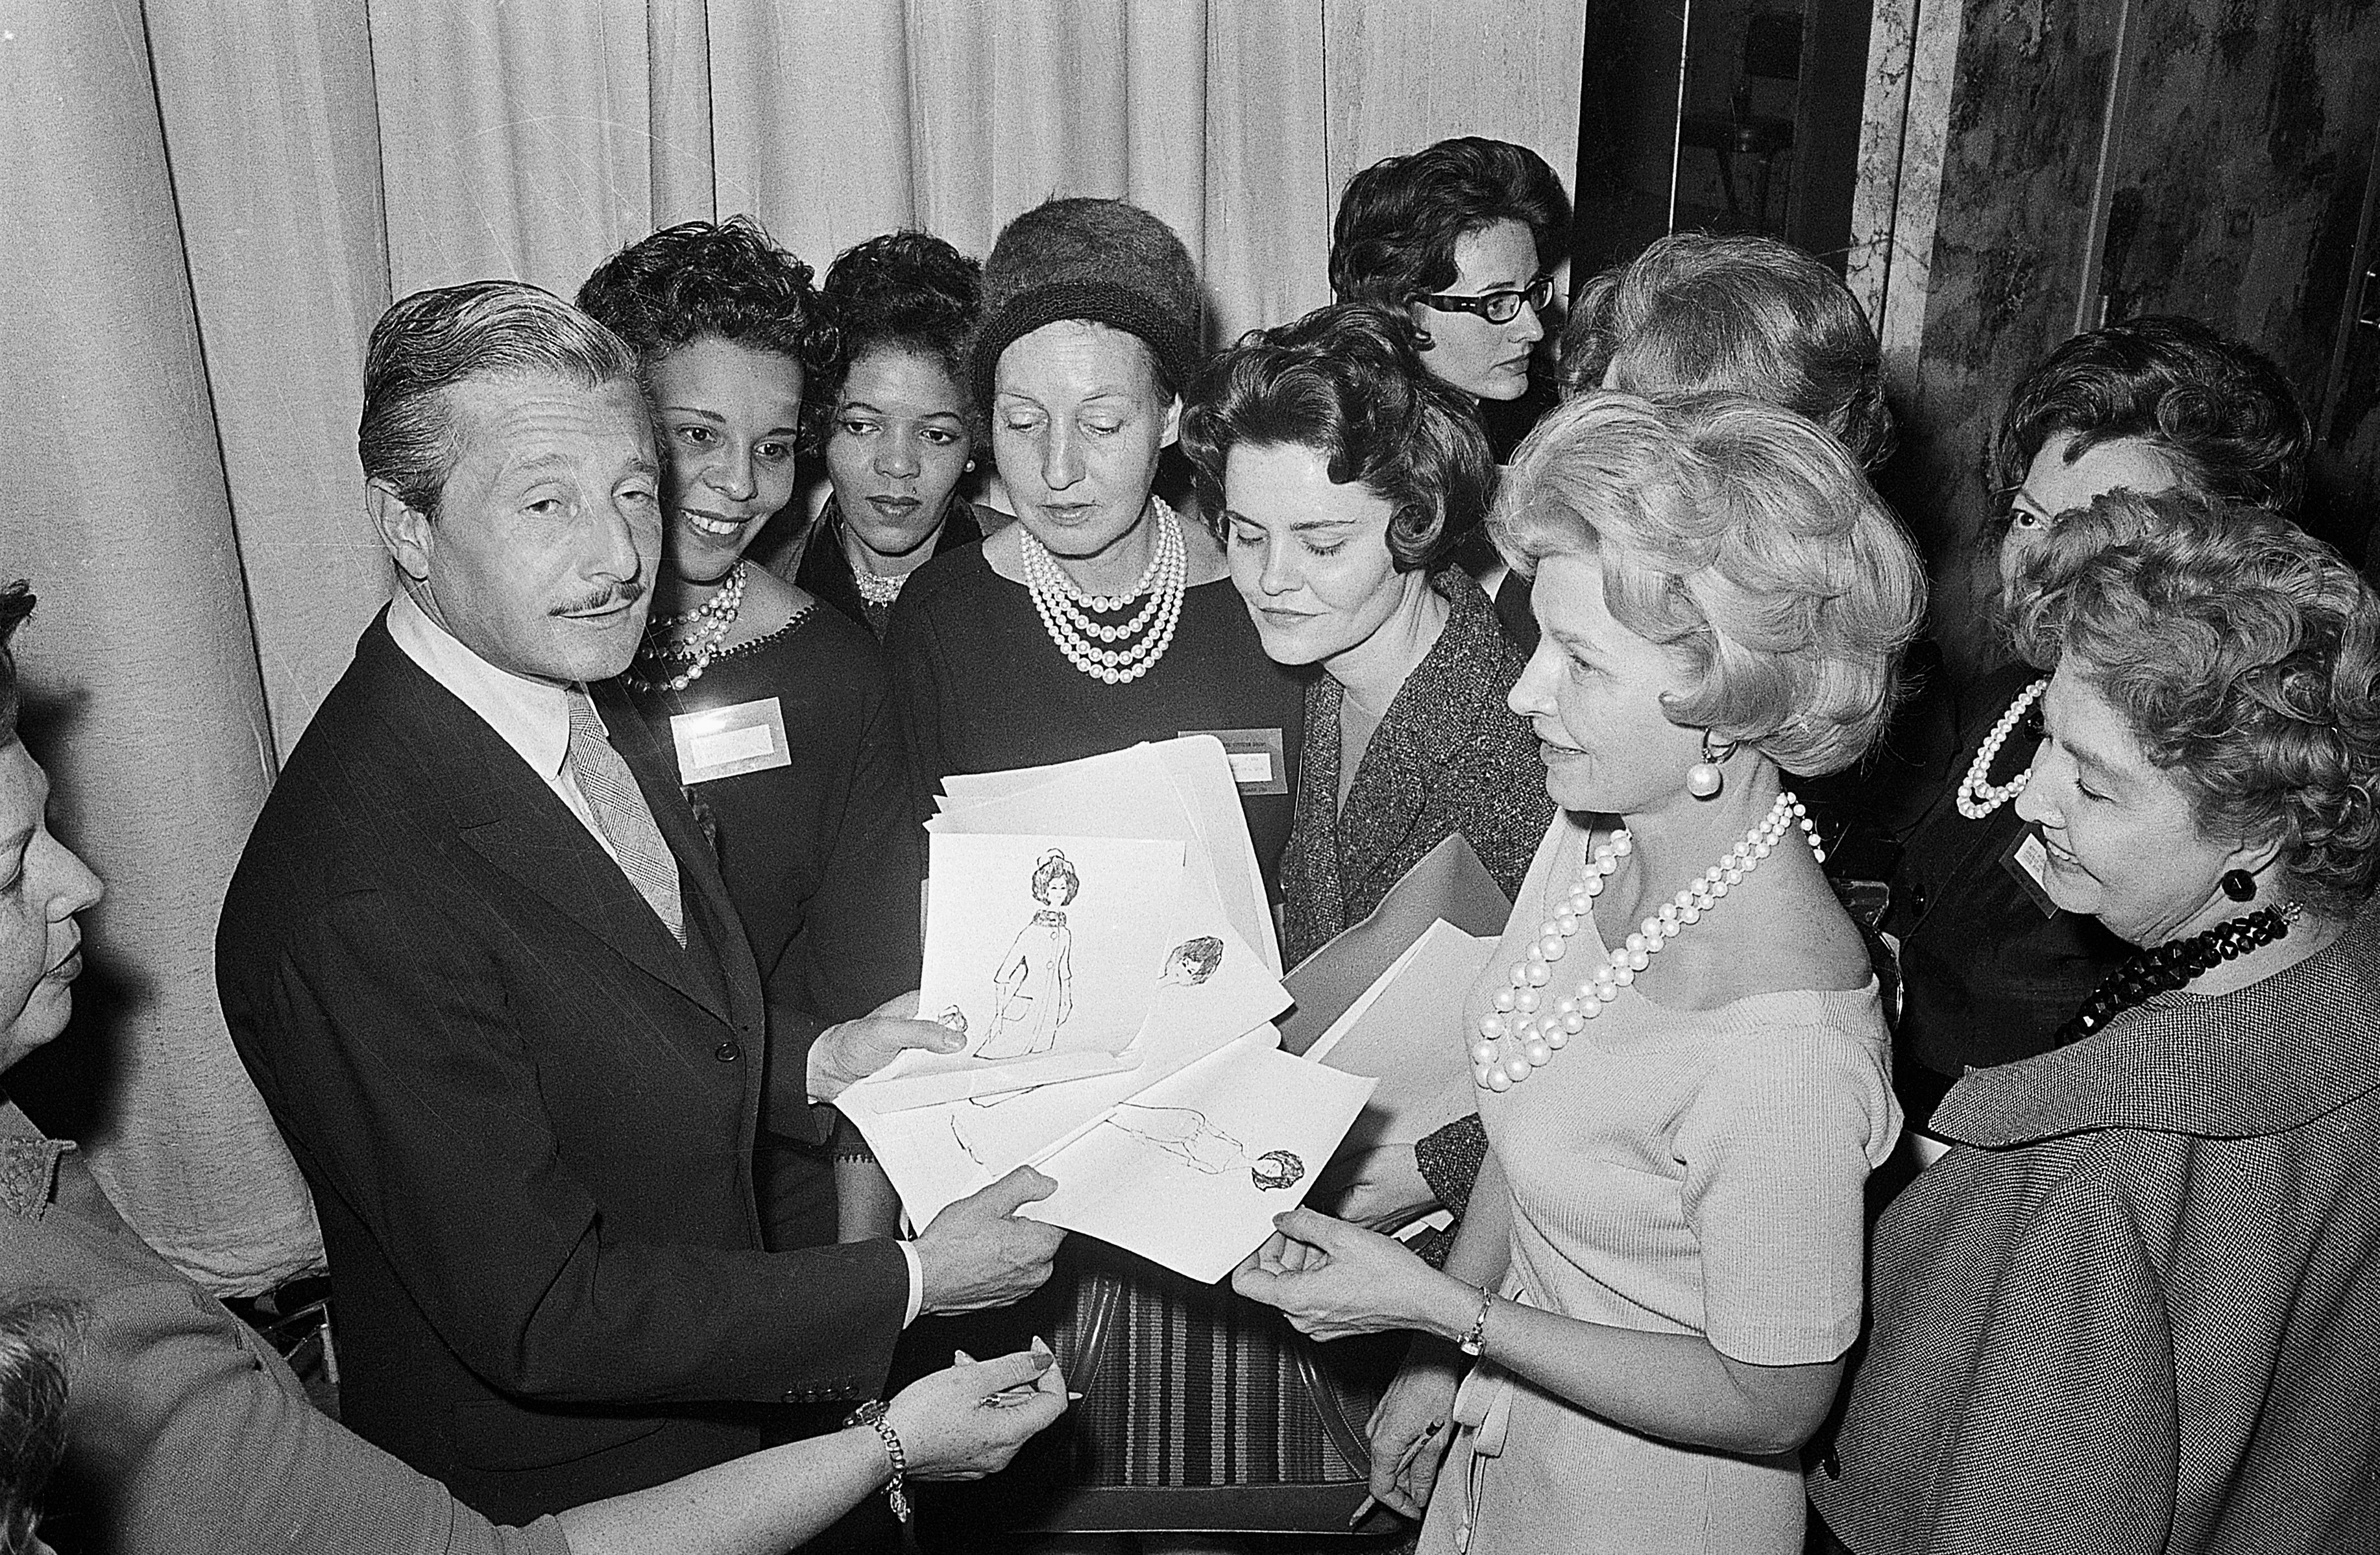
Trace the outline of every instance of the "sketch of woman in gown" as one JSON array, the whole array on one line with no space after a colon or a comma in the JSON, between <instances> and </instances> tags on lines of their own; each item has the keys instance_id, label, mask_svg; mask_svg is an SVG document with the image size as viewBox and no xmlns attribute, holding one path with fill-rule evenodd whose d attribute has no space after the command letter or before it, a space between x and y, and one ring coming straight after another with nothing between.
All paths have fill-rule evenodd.
<instances>
[{"instance_id":1,"label":"sketch of woman in gown","mask_svg":"<svg viewBox=\"0 0 2380 1555\"><path fill-rule=\"evenodd\" d=\"M1031 895L1044 905L1019 932L993 975L997 989L994 1015L985 1041L974 1056L984 1061L1015 1058L1050 1051L1073 1009L1071 954L1072 937L1063 908L1078 896L1082 881L1062 849L1042 854L1031 877Z\"/></svg>"},{"instance_id":2,"label":"sketch of woman in gown","mask_svg":"<svg viewBox=\"0 0 2380 1555\"><path fill-rule=\"evenodd\" d=\"M1303 1178L1305 1170L1302 1160L1293 1152L1273 1149L1251 1160L1246 1148L1236 1137L1213 1124L1204 1112L1194 1108L1154 1106L1128 1102L1120 1104L1105 1121L1123 1131L1170 1154L1201 1173L1218 1176L1245 1167L1257 1190L1286 1189Z\"/></svg>"}]
</instances>

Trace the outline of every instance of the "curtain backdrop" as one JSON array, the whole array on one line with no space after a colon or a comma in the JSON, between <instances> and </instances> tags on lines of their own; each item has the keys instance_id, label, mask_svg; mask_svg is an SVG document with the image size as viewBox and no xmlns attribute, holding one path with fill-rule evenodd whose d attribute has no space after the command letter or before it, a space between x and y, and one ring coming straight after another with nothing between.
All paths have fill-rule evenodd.
<instances>
[{"instance_id":1,"label":"curtain backdrop","mask_svg":"<svg viewBox=\"0 0 2380 1555\"><path fill-rule=\"evenodd\" d=\"M212 935L224 885L271 778L387 592L387 568L362 518L353 439L363 339L393 296L478 276L519 276L567 295L601 257L662 224L747 212L816 266L874 233L920 225L981 255L1008 218L1053 193L1128 197L1167 219L1203 264L1219 341L1321 304L1331 207L1349 176L1380 157L1467 132L1528 143L1563 172L1574 164L1583 0L0 0L0 577L31 577L44 602L20 638L32 748L55 777L54 820L108 881L75 1031L10 1082L51 1128L78 1135L126 1215L164 1253L221 1292L258 1291L320 1257L304 1190L227 1045L212 990Z\"/></svg>"}]
</instances>

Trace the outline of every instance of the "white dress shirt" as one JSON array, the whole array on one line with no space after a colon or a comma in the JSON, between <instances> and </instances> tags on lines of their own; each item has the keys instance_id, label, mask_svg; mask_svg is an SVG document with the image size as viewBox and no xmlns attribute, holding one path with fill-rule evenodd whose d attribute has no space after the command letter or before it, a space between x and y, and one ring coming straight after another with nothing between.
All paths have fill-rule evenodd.
<instances>
[{"instance_id":1,"label":"white dress shirt","mask_svg":"<svg viewBox=\"0 0 2380 1555\"><path fill-rule=\"evenodd\" d=\"M400 589L389 608L386 627L401 650L443 687L461 700L515 750L567 808L616 866L617 856L578 788L568 764L569 714L566 688L554 683L520 676L489 662L431 618L407 589ZM909 1240L898 1240L909 1274L905 1327L917 1319L922 1306L923 1274L919 1258ZM813 1044L807 1074L812 1095L819 1089L818 1047Z\"/></svg>"}]
</instances>

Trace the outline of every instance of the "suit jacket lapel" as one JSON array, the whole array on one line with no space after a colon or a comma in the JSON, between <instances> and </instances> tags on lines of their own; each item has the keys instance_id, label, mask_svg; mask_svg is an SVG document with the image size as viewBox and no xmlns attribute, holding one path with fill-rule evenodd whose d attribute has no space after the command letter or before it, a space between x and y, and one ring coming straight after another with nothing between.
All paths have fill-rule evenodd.
<instances>
[{"instance_id":1,"label":"suit jacket lapel","mask_svg":"<svg viewBox=\"0 0 2380 1555\"><path fill-rule=\"evenodd\" d=\"M386 633L383 614L359 644L358 660L379 682L373 699L385 712L399 747L417 756L427 770L424 796L442 801L461 843L641 968L725 1021L732 1017L722 978L709 954L683 951L635 887L566 806L484 721L413 662ZM649 773L629 762L680 865L682 895L689 875L708 866L710 881L718 879L700 834L674 784L657 800ZM614 689L612 701L597 698L609 727L637 735L621 743L635 747L649 739L632 709ZM689 866L687 836L699 858Z\"/></svg>"}]
</instances>

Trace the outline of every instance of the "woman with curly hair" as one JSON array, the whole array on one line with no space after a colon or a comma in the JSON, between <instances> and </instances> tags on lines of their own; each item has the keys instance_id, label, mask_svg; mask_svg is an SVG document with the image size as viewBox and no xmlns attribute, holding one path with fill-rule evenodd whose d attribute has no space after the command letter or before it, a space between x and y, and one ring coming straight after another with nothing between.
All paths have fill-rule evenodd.
<instances>
[{"instance_id":1,"label":"woman with curly hair","mask_svg":"<svg viewBox=\"0 0 2380 1555\"><path fill-rule=\"evenodd\" d=\"M1565 395L1605 387L1647 396L1712 391L1739 394L1799 413L1832 431L1869 471L1876 469L1892 451L1894 426L1885 397L1880 350L1869 321L1841 280L1805 251L1771 237L1686 232L1658 238L1633 260L1593 276L1574 298L1560 345L1559 380Z\"/></svg>"},{"instance_id":2,"label":"woman with curly hair","mask_svg":"<svg viewBox=\"0 0 2380 1555\"><path fill-rule=\"evenodd\" d=\"M2015 640L2048 682L2040 702L2048 730L2015 808L2034 826L2044 887L2060 910L2093 917L2131 952L2035 1057L1969 1073L1933 1115L1950 1149L1892 1204L1876 1231L1874 1330L1836 1446L1809 1481L1832 1532L1859 1555L1953 1550L2257 1551L2262 1555L2369 1549L2380 1522L2380 1424L2372 1391L2380 1372L2380 938L2367 911L2380 860L2380 600L2337 554L2274 516L2189 496L2118 493L2056 519L2013 580Z\"/></svg>"},{"instance_id":3,"label":"woman with curly hair","mask_svg":"<svg viewBox=\"0 0 2380 1555\"><path fill-rule=\"evenodd\" d=\"M1864 1184L1898 1135L1881 1004L1864 945L1829 888L1784 772L1829 771L1856 759L1885 721L1898 655L1917 629L1925 588L1915 549L1838 443L1799 417L1733 395L1657 403L1605 393L1565 403L1520 449L1490 520L1500 546L1535 570L1542 642L1509 699L1536 732L1555 815L1488 970L1448 1007L1445 1039L1467 1051L1491 1149L1443 1273L1388 1238L1302 1209L1234 1276L1235 1287L1323 1338L1402 1328L1418 1334L1402 1375L1371 1420L1372 1493L1423 1524L1421 1551L1800 1554L1805 1523L1797 1450L1826 1416L1861 1320Z\"/></svg>"},{"instance_id":4,"label":"woman with curly hair","mask_svg":"<svg viewBox=\"0 0 2380 1555\"><path fill-rule=\"evenodd\" d=\"M1427 370L1478 402L1519 401L1532 390L1531 367L1556 291L1553 273L1566 255L1572 215L1571 204L1552 169L1536 152L1512 142L1463 136L1377 163L1355 175L1342 194L1333 226L1328 271L1336 301L1369 301L1403 314Z\"/></svg>"},{"instance_id":5,"label":"woman with curly hair","mask_svg":"<svg viewBox=\"0 0 2380 1555\"><path fill-rule=\"evenodd\" d=\"M2059 908L2013 800L2022 791L2039 735L2037 704L2046 684L2034 667L2019 662L1945 700L1944 730L1919 739L1908 796L1895 799L1885 865L1891 895L1881 927L1900 941L1903 995L1895 1079L1912 1124L1920 1128L1943 1092L1971 1067L2009 1063L2045 1051L2058 1027L2129 950L2093 918ZM1989 535L2006 587L2063 515L2110 491L2185 492L2289 515L2302 489L2311 430L2286 379L2263 355L2190 319L2147 316L2079 335L2060 346L2021 381L2004 412L1989 455L1992 480L2007 506Z\"/></svg>"},{"instance_id":6,"label":"woman with curly hair","mask_svg":"<svg viewBox=\"0 0 2380 1555\"><path fill-rule=\"evenodd\" d=\"M980 305L980 266L941 239L921 232L903 231L870 238L840 256L827 273L821 291L841 336L835 373L814 387L813 401L823 413L825 462L832 492L809 537L795 582L882 638L901 587L921 563L996 529L1005 517L960 496L961 480L975 468L976 426L965 394L965 347Z\"/></svg>"},{"instance_id":7,"label":"woman with curly hair","mask_svg":"<svg viewBox=\"0 0 2380 1555\"><path fill-rule=\"evenodd\" d=\"M646 638L625 680L640 713L673 737L681 780L704 819L766 986L771 1027L814 1027L862 1015L917 985L922 954L917 904L924 860L907 809L908 776L878 644L865 628L743 557L764 524L792 499L808 381L834 361L834 335L803 262L775 247L747 217L686 223L650 235L603 262L580 290L577 303L638 351L665 467L663 556ZM834 1167L788 1148L762 1150L760 1189L772 1247L892 1233L891 1188L851 1135L838 1144Z\"/></svg>"}]
</instances>

